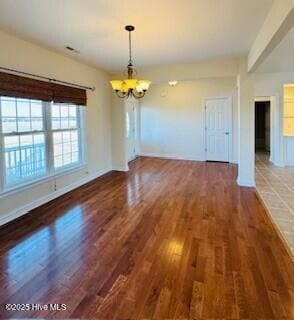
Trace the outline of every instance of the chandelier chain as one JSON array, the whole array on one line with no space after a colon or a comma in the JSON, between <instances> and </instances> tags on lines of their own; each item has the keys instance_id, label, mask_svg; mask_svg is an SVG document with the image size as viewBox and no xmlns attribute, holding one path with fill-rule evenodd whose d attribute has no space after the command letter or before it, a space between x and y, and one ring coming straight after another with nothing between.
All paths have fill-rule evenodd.
<instances>
[{"instance_id":1,"label":"chandelier chain","mask_svg":"<svg viewBox=\"0 0 294 320\"><path fill-rule=\"evenodd\" d=\"M129 63L131 66L132 62L132 57L131 42L131 31L129 31Z\"/></svg>"}]
</instances>

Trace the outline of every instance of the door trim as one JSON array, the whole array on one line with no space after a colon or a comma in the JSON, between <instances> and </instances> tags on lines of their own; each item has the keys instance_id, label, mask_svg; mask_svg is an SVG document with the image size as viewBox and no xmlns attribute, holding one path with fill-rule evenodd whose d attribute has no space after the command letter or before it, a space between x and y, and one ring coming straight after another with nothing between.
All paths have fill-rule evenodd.
<instances>
[{"instance_id":1,"label":"door trim","mask_svg":"<svg viewBox=\"0 0 294 320\"><path fill-rule=\"evenodd\" d=\"M209 100L224 100L224 99L228 101L229 111L228 110L229 117L228 121L229 125L229 136L228 151L229 155L228 160L229 158L229 163L233 163L233 113L232 100L232 96L212 96L210 97L206 97L202 98L202 125L203 145L203 157L204 161L209 161L207 160L207 156L206 145L207 145L205 128L206 120L206 111L205 106L206 108L206 102Z\"/></svg>"}]
</instances>

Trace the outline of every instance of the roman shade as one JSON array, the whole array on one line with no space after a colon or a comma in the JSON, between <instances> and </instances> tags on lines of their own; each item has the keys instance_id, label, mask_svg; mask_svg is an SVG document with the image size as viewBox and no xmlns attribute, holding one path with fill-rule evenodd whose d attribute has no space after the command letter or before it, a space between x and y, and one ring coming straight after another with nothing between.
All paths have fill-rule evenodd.
<instances>
[{"instance_id":1,"label":"roman shade","mask_svg":"<svg viewBox=\"0 0 294 320\"><path fill-rule=\"evenodd\" d=\"M78 105L86 105L87 99L86 90L78 88L67 86L52 82L48 82L12 74L0 72L0 95L5 96L21 98L34 99L46 101L52 101L56 103L70 103Z\"/></svg>"},{"instance_id":2,"label":"roman shade","mask_svg":"<svg viewBox=\"0 0 294 320\"><path fill-rule=\"evenodd\" d=\"M56 103L70 103L80 105L86 105L87 101L86 90L78 88L63 85L54 83L52 83L53 91L53 101Z\"/></svg>"}]
</instances>

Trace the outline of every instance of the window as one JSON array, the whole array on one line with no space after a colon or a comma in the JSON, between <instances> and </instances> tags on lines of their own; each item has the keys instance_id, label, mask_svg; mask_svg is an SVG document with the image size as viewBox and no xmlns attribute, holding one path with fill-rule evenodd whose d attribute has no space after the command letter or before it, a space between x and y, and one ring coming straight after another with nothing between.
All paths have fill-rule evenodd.
<instances>
[{"instance_id":1,"label":"window","mask_svg":"<svg viewBox=\"0 0 294 320\"><path fill-rule=\"evenodd\" d=\"M51 118L53 137L54 153L54 167L58 168L79 162L80 160L80 141L80 133L78 111L76 107L72 105L56 104L51 104Z\"/></svg>"},{"instance_id":2,"label":"window","mask_svg":"<svg viewBox=\"0 0 294 320\"><path fill-rule=\"evenodd\" d=\"M1 160L0 162L4 172L2 189L8 188L45 176L53 174L60 171L80 164L83 160L83 151L82 138L83 134L82 107L69 104L56 104L49 102L35 100L5 97L0 97L0 125L1 143L3 146L0 156Z\"/></svg>"},{"instance_id":3,"label":"window","mask_svg":"<svg viewBox=\"0 0 294 320\"><path fill-rule=\"evenodd\" d=\"M284 120L284 136L294 136L294 86L293 84L289 84L284 86L284 110L283 114Z\"/></svg>"},{"instance_id":4,"label":"window","mask_svg":"<svg viewBox=\"0 0 294 320\"><path fill-rule=\"evenodd\" d=\"M130 118L128 110L126 113L126 138L129 138L130 134Z\"/></svg>"}]
</instances>

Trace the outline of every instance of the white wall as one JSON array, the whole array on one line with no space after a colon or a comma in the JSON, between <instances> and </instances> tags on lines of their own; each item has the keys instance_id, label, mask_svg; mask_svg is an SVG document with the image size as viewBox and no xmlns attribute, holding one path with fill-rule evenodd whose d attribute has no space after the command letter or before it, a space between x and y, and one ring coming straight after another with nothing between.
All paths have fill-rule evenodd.
<instances>
[{"instance_id":1,"label":"white wall","mask_svg":"<svg viewBox=\"0 0 294 320\"><path fill-rule=\"evenodd\" d=\"M234 77L238 74L239 68L240 58L220 58L218 59L209 59L188 64L178 64L158 66L158 67L141 68L137 71L139 71L138 77L151 80L154 83L161 83L166 82L170 80L189 80L202 79Z\"/></svg>"},{"instance_id":2,"label":"white wall","mask_svg":"<svg viewBox=\"0 0 294 320\"><path fill-rule=\"evenodd\" d=\"M97 87L95 92L88 92L88 105L86 111L86 123L87 131L86 135L87 147L87 167L74 173L63 176L51 181L42 183L37 186L28 188L20 192L0 198L0 224L15 216L25 212L25 210L30 208L30 203L34 202L38 205L54 194L54 183L56 183L57 189L57 193L80 183L111 169L111 91L109 85L109 78L108 74L59 54L40 47L2 32L0 32L0 41L1 45L0 56L0 66L25 71L80 84Z\"/></svg>"},{"instance_id":3,"label":"white wall","mask_svg":"<svg viewBox=\"0 0 294 320\"><path fill-rule=\"evenodd\" d=\"M237 162L237 146L238 140L237 131L238 116L237 95L237 86L235 77L228 77L226 78L213 78L179 82L175 87L171 87L167 84L158 84L153 86L141 102L141 120L140 124L141 130L141 154L161 156L175 158L199 160L204 160L205 156L204 151L204 143L203 103L203 98L208 97L228 96L232 97L233 111L233 153L232 158L234 162Z\"/></svg>"},{"instance_id":4,"label":"white wall","mask_svg":"<svg viewBox=\"0 0 294 320\"><path fill-rule=\"evenodd\" d=\"M240 71L238 77L238 101L239 121L238 126L239 134L238 157L239 161L237 181L239 185L244 186L251 187L255 186L255 160L254 139L255 135L254 124L254 74L247 74L247 65L245 60L240 61Z\"/></svg>"},{"instance_id":5,"label":"white wall","mask_svg":"<svg viewBox=\"0 0 294 320\"><path fill-rule=\"evenodd\" d=\"M124 171L128 171L127 149L126 132L126 111L125 100L117 97L113 92L112 97L112 128L111 126L112 132L112 164L114 170Z\"/></svg>"}]
</instances>

